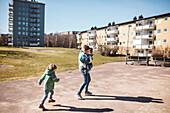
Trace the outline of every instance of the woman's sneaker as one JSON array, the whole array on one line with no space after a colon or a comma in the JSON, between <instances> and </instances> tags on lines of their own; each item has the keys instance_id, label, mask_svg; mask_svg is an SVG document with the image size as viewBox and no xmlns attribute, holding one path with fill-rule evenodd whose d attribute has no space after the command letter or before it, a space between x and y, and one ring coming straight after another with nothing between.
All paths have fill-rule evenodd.
<instances>
[{"instance_id":1,"label":"woman's sneaker","mask_svg":"<svg viewBox=\"0 0 170 113\"><path fill-rule=\"evenodd\" d=\"M39 107L40 109L45 110L47 109L42 105L40 103Z\"/></svg>"},{"instance_id":2,"label":"woman's sneaker","mask_svg":"<svg viewBox=\"0 0 170 113\"><path fill-rule=\"evenodd\" d=\"M79 94L77 94L78 101L79 100L84 100L82 96Z\"/></svg>"},{"instance_id":3,"label":"woman's sneaker","mask_svg":"<svg viewBox=\"0 0 170 113\"><path fill-rule=\"evenodd\" d=\"M93 94L92 93L88 91L86 93L85 91L85 96L89 96Z\"/></svg>"},{"instance_id":4,"label":"woman's sneaker","mask_svg":"<svg viewBox=\"0 0 170 113\"><path fill-rule=\"evenodd\" d=\"M55 102L55 100L54 99L51 99L47 102L51 103L49 102Z\"/></svg>"}]
</instances>

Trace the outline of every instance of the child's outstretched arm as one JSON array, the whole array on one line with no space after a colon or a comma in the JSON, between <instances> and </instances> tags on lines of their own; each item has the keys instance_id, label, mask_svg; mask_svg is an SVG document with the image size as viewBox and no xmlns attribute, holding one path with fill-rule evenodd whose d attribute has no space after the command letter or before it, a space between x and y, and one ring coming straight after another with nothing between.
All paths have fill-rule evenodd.
<instances>
[{"instance_id":1,"label":"child's outstretched arm","mask_svg":"<svg viewBox=\"0 0 170 113\"><path fill-rule=\"evenodd\" d=\"M38 82L38 83L40 86L42 82L45 78L45 72L41 77Z\"/></svg>"},{"instance_id":2,"label":"child's outstretched arm","mask_svg":"<svg viewBox=\"0 0 170 113\"><path fill-rule=\"evenodd\" d=\"M54 73L52 77L52 79L54 82L58 82L59 80L60 79L56 77L55 72Z\"/></svg>"}]
</instances>

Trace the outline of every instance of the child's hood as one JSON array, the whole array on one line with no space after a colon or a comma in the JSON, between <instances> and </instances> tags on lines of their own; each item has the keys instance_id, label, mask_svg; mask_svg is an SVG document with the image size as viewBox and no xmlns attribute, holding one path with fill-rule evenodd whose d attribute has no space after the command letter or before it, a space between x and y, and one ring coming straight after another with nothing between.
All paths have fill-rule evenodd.
<instances>
[{"instance_id":1,"label":"child's hood","mask_svg":"<svg viewBox=\"0 0 170 113\"><path fill-rule=\"evenodd\" d=\"M45 74L49 75L53 73L54 73L54 71L50 69L46 69Z\"/></svg>"}]
</instances>

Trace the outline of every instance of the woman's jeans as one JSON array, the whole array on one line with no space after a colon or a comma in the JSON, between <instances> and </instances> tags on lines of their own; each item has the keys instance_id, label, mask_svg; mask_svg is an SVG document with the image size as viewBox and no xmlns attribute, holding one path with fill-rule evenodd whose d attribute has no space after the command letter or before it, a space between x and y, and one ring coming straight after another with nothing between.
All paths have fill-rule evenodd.
<instances>
[{"instance_id":1,"label":"woman's jeans","mask_svg":"<svg viewBox=\"0 0 170 113\"><path fill-rule=\"evenodd\" d=\"M88 87L91 80L90 75L90 73L85 73L87 74L82 73L83 75L83 83L80 88L77 94L80 95L82 91L84 88L85 86L85 93L88 92Z\"/></svg>"},{"instance_id":2,"label":"woman's jeans","mask_svg":"<svg viewBox=\"0 0 170 113\"><path fill-rule=\"evenodd\" d=\"M51 100L54 93L54 91L52 90L50 91L45 91L43 99L41 103L41 105L43 105L48 96L49 92L51 93L50 96L49 100L50 98Z\"/></svg>"}]
</instances>

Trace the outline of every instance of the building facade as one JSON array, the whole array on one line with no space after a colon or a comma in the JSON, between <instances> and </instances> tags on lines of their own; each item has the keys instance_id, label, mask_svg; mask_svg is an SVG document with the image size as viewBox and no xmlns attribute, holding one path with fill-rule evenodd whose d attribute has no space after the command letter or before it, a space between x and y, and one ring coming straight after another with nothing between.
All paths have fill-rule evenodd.
<instances>
[{"instance_id":1,"label":"building facade","mask_svg":"<svg viewBox=\"0 0 170 113\"><path fill-rule=\"evenodd\" d=\"M12 35L12 37L7 40L11 41L7 44L9 45L14 46L35 46L44 47L44 24L45 8L45 4L34 0L13 0L12 3L9 3L9 31Z\"/></svg>"},{"instance_id":2,"label":"building facade","mask_svg":"<svg viewBox=\"0 0 170 113\"><path fill-rule=\"evenodd\" d=\"M154 48L162 48L160 49L170 48L170 13L166 13L166 14L159 15L146 18L140 17L138 18L140 19L135 19L132 21L116 24L113 21L113 24L108 24L108 26L103 27L84 31L77 33L77 43L79 48L81 48L83 44L84 45L88 45L93 48L97 49L99 45L114 46L119 46L118 54L125 54L126 52L126 48L128 45L128 51L130 55L147 56L151 56Z\"/></svg>"}]
</instances>

